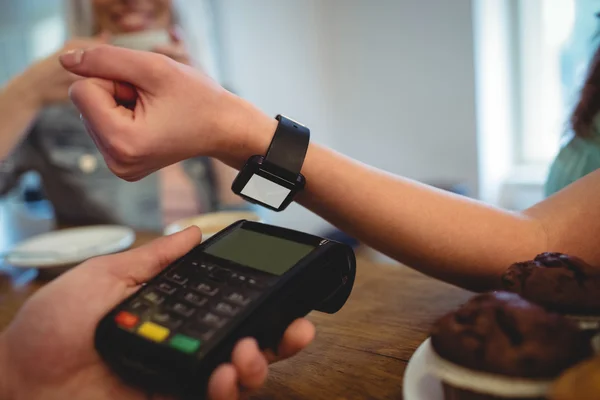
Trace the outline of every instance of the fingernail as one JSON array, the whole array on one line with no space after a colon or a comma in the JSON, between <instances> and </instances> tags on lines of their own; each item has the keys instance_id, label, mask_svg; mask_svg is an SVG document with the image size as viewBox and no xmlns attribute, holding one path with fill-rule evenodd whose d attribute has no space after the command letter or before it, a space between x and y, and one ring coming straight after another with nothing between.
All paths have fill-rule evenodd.
<instances>
[{"instance_id":1,"label":"fingernail","mask_svg":"<svg viewBox=\"0 0 600 400\"><path fill-rule=\"evenodd\" d=\"M72 50L65 53L60 56L60 59L63 65L68 68L74 67L80 64L83 58L84 52L84 50L80 49L76 49L78 50Z\"/></svg>"}]
</instances>

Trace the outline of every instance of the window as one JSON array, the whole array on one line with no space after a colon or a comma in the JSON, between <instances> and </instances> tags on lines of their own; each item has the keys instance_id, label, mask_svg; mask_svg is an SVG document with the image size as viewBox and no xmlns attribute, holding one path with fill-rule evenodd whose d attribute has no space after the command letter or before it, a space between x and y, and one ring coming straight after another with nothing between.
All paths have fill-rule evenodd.
<instances>
[{"instance_id":1,"label":"window","mask_svg":"<svg viewBox=\"0 0 600 400\"><path fill-rule=\"evenodd\" d=\"M586 75L588 64L597 46L595 38L600 22L596 15L600 10L600 3L596 0L519 0L517 8L517 23L518 35L516 56L519 80L517 93L518 113L517 123L516 162L521 165L526 164L549 165L559 149L563 138L567 137L569 116L577 100L579 90Z\"/></svg>"}]
</instances>

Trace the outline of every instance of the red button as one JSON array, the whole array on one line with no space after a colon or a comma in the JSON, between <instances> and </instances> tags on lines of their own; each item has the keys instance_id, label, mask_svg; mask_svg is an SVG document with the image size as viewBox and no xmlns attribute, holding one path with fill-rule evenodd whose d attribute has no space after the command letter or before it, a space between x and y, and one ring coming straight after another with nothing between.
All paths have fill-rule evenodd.
<instances>
[{"instance_id":1,"label":"red button","mask_svg":"<svg viewBox=\"0 0 600 400\"><path fill-rule=\"evenodd\" d=\"M130 313L122 311L115 318L116 323L121 326L125 328L133 328L138 323L139 319L138 317Z\"/></svg>"}]
</instances>

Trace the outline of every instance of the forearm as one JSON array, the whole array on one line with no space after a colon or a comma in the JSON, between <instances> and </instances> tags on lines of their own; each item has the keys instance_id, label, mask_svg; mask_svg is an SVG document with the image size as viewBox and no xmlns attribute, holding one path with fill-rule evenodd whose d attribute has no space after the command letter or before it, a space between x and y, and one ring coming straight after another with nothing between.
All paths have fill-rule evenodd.
<instances>
[{"instance_id":1,"label":"forearm","mask_svg":"<svg viewBox=\"0 0 600 400\"><path fill-rule=\"evenodd\" d=\"M7 83L9 84L0 90L0 160L5 159L18 144L24 135L28 132L38 113L40 108L36 95L28 83L26 76L22 75Z\"/></svg>"},{"instance_id":2,"label":"forearm","mask_svg":"<svg viewBox=\"0 0 600 400\"><path fill-rule=\"evenodd\" d=\"M529 259L545 248L546 237L539 222L521 214L507 212L464 197L445 192L410 180L388 174L366 166L319 146L312 146L307 156L304 170L308 183L306 192L299 198L302 204L365 243L399 261L437 278L476 290L492 288L498 284L500 275L511 263Z\"/></svg>"},{"instance_id":3,"label":"forearm","mask_svg":"<svg viewBox=\"0 0 600 400\"><path fill-rule=\"evenodd\" d=\"M507 212L464 197L445 192L373 169L318 145L311 144L302 171L307 180L306 190L297 198L301 204L340 228L376 249L406 264L432 276L475 290L482 290L494 287L498 284L500 275L511 263L529 259L546 248L546 234L538 219L524 214ZM244 123L238 122L235 128L246 130L245 135L248 139L242 142L229 154L236 154L238 158L229 158L230 165L239 168L249 156L266 152L277 124L268 117L258 117L255 110L253 116Z\"/></svg>"}]
</instances>

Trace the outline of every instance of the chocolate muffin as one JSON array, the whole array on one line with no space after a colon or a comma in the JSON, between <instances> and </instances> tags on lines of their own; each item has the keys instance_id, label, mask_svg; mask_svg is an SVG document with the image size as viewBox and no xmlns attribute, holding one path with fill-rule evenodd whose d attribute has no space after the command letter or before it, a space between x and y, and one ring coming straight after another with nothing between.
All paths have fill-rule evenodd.
<instances>
[{"instance_id":1,"label":"chocolate muffin","mask_svg":"<svg viewBox=\"0 0 600 400\"><path fill-rule=\"evenodd\" d=\"M592 350L587 336L577 328L575 323L557 314L548 312L544 308L529 302L515 293L495 292L475 296L459 309L444 316L434 326L431 339L432 350L438 358L438 376L443 380L446 399L543 399L552 381L565 370L592 355Z\"/></svg>"},{"instance_id":2,"label":"chocolate muffin","mask_svg":"<svg viewBox=\"0 0 600 400\"><path fill-rule=\"evenodd\" d=\"M579 258L559 253L542 253L531 261L515 263L509 267L502 277L502 285L505 290L517 293L523 297L552 311L569 314L582 315L600 315L600 268L596 268L588 264Z\"/></svg>"}]
</instances>

